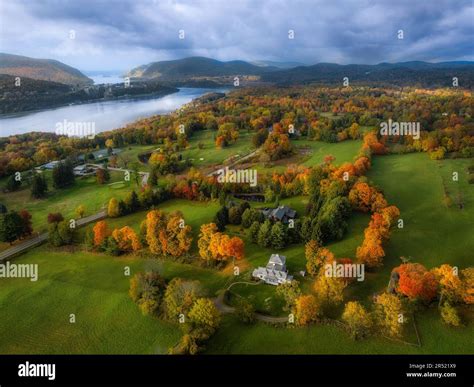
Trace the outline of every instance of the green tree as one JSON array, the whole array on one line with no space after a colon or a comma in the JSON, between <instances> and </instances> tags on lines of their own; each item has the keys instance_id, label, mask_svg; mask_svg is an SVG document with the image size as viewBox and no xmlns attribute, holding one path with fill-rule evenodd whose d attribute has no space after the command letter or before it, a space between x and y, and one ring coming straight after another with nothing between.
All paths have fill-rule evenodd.
<instances>
[{"instance_id":1,"label":"green tree","mask_svg":"<svg viewBox=\"0 0 474 387\"><path fill-rule=\"evenodd\" d=\"M228 222L228 209L224 206L222 206L220 210L216 213L216 215L214 219L214 222L218 228L219 231L224 231L225 227Z\"/></svg>"},{"instance_id":2,"label":"green tree","mask_svg":"<svg viewBox=\"0 0 474 387\"><path fill-rule=\"evenodd\" d=\"M239 207L237 206L233 206L235 207L231 207L228 212L229 223L235 225L239 225L242 221L241 211Z\"/></svg>"},{"instance_id":3,"label":"green tree","mask_svg":"<svg viewBox=\"0 0 474 387\"><path fill-rule=\"evenodd\" d=\"M60 162L54 167L52 172L53 184L54 188L59 189L69 186L74 183L75 176L74 176L72 163L69 160L64 162Z\"/></svg>"},{"instance_id":4,"label":"green tree","mask_svg":"<svg viewBox=\"0 0 474 387\"><path fill-rule=\"evenodd\" d=\"M286 304L284 309L288 311L292 309L294 305L296 300L301 294L301 290L299 286L299 282L296 280L284 283L277 286L276 291L276 295L284 299Z\"/></svg>"},{"instance_id":5,"label":"green tree","mask_svg":"<svg viewBox=\"0 0 474 387\"><path fill-rule=\"evenodd\" d=\"M281 222L277 222L272 226L271 231L271 244L272 248L279 250L284 248L286 245L287 237L286 230L282 223Z\"/></svg>"},{"instance_id":6,"label":"green tree","mask_svg":"<svg viewBox=\"0 0 474 387\"><path fill-rule=\"evenodd\" d=\"M15 176L16 175L11 175L7 180L5 186L6 190L9 192L13 192L19 189L20 188L22 183L21 180L17 180Z\"/></svg>"},{"instance_id":7,"label":"green tree","mask_svg":"<svg viewBox=\"0 0 474 387\"><path fill-rule=\"evenodd\" d=\"M186 318L193 304L200 296L202 292L198 281L186 281L180 278L173 278L169 283L166 289L163 300L166 317L173 322L177 322L181 315L182 315Z\"/></svg>"},{"instance_id":8,"label":"green tree","mask_svg":"<svg viewBox=\"0 0 474 387\"><path fill-rule=\"evenodd\" d=\"M31 193L34 198L42 198L45 196L48 189L46 180L44 176L40 174L34 174L32 181L31 189Z\"/></svg>"},{"instance_id":9,"label":"green tree","mask_svg":"<svg viewBox=\"0 0 474 387\"><path fill-rule=\"evenodd\" d=\"M194 304L191 309L189 313L189 318L191 322L195 327L203 328L209 333L207 334L212 334L218 327L220 323L220 314L215 305L213 301L207 298L199 298Z\"/></svg>"},{"instance_id":10,"label":"green tree","mask_svg":"<svg viewBox=\"0 0 474 387\"><path fill-rule=\"evenodd\" d=\"M258 245L264 247L269 247L271 246L272 238L271 232L272 226L270 221L266 220L260 227L259 229L258 238Z\"/></svg>"},{"instance_id":11,"label":"green tree","mask_svg":"<svg viewBox=\"0 0 474 387\"><path fill-rule=\"evenodd\" d=\"M252 243L258 244L258 237L261 224L259 222L255 221L254 221L248 230L248 232L247 233Z\"/></svg>"},{"instance_id":12,"label":"green tree","mask_svg":"<svg viewBox=\"0 0 474 387\"><path fill-rule=\"evenodd\" d=\"M138 196L135 191L131 191L124 200L125 203L127 207L129 213L133 213L137 211L140 207L140 203L138 197Z\"/></svg>"},{"instance_id":13,"label":"green tree","mask_svg":"<svg viewBox=\"0 0 474 387\"><path fill-rule=\"evenodd\" d=\"M11 243L20 237L23 231L24 223L22 217L15 211L11 211L3 215L2 215L0 223L0 241L5 242Z\"/></svg>"},{"instance_id":14,"label":"green tree","mask_svg":"<svg viewBox=\"0 0 474 387\"><path fill-rule=\"evenodd\" d=\"M255 309L252 303L251 303L245 299L242 299L238 301L238 302L235 309L235 313L238 319L243 322L247 324L252 323L255 321Z\"/></svg>"},{"instance_id":15,"label":"green tree","mask_svg":"<svg viewBox=\"0 0 474 387\"><path fill-rule=\"evenodd\" d=\"M156 272L139 272L130 281L130 285L129 294L132 299L139 307L143 314L148 315L156 315L161 304L165 288L165 280Z\"/></svg>"},{"instance_id":16,"label":"green tree","mask_svg":"<svg viewBox=\"0 0 474 387\"><path fill-rule=\"evenodd\" d=\"M50 223L48 230L48 239L51 245L58 247L71 244L73 242L75 233L75 229L70 227L69 221L63 220L64 221Z\"/></svg>"}]
</instances>

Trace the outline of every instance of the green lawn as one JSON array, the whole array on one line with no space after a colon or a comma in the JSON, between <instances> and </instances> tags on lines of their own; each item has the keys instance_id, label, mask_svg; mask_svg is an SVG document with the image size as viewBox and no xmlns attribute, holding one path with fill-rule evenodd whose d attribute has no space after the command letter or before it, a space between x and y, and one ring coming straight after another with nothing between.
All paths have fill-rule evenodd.
<instances>
[{"instance_id":1,"label":"green lawn","mask_svg":"<svg viewBox=\"0 0 474 387\"><path fill-rule=\"evenodd\" d=\"M123 181L123 184L115 184L111 185L107 184L101 185L97 184L95 176L83 178L76 178L74 185L68 188L57 190L53 188L50 173L47 173L49 191L46 198L42 199L32 199L30 189L23 189L19 191L10 193L2 193L0 200L10 210L16 210L27 209L32 215L32 219L34 231L42 232L47 230L47 215L50 213L60 212L66 218L76 218L75 209L81 204L85 206L86 210L86 216L99 212L107 206L108 202L111 197L121 198L133 189L136 189L134 182L125 182L123 172L111 172L111 183Z\"/></svg>"},{"instance_id":2,"label":"green lawn","mask_svg":"<svg viewBox=\"0 0 474 387\"><path fill-rule=\"evenodd\" d=\"M227 159L232 156L240 155L241 156L248 154L254 149L251 142L252 133L248 133L247 131L240 131L238 140L233 144L221 149L216 147L214 137L216 132L208 130L195 132L190 139L188 148L181 152L181 154L184 160L191 160L193 165L197 167L210 166L208 165L222 164ZM199 143L203 144L203 148L199 149L198 145Z\"/></svg>"},{"instance_id":3,"label":"green lawn","mask_svg":"<svg viewBox=\"0 0 474 387\"><path fill-rule=\"evenodd\" d=\"M472 160L465 159L433 161L424 153L402 155L393 155L374 158L372 168L368 174L369 179L382 189L389 203L397 206L400 210L404 225L403 229L393 229L391 238L385 249L386 255L380 281L371 283L376 287L385 284L392 268L400 264L400 256L411 257L411 261L421 263L429 269L446 263L463 268L473 265L474 237L474 186L467 183L467 166L471 164ZM443 201L444 192L443 181L455 203L460 193L465 208L461 209L455 204L449 209ZM459 182L454 182L451 178L454 171L459 172Z\"/></svg>"},{"instance_id":4,"label":"green lawn","mask_svg":"<svg viewBox=\"0 0 474 387\"><path fill-rule=\"evenodd\" d=\"M341 328L331 325L315 325L303 328L296 328L274 327L260 322L252 325L247 325L240 322L233 316L226 316L216 335L208 343L206 353L213 354L362 354L452 354L457 353L472 354L474 349L474 335L471 327L455 329L444 327L436 311L428 311L420 315L417 319L422 338L422 347L415 347L378 337L372 337L366 340L354 341Z\"/></svg>"}]
</instances>

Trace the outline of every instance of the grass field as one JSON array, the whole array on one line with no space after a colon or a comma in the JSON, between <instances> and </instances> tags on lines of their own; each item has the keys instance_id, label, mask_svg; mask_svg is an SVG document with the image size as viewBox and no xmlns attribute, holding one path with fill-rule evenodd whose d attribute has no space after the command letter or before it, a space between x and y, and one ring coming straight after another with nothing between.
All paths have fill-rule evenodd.
<instances>
[{"instance_id":1,"label":"grass field","mask_svg":"<svg viewBox=\"0 0 474 387\"><path fill-rule=\"evenodd\" d=\"M239 136L236 143L221 149L216 147L214 138L215 132L208 130L195 132L190 139L190 146L185 150L181 152L183 159L191 160L194 166L199 167L218 164L222 164L224 160L225 160L232 156L238 155L242 156L251 152L253 148L251 141L252 134L245 131L240 131ZM198 144L200 143L203 145L203 149L199 149Z\"/></svg>"},{"instance_id":2,"label":"grass field","mask_svg":"<svg viewBox=\"0 0 474 387\"><path fill-rule=\"evenodd\" d=\"M405 224L403 229L395 228L385 250L387 255L384 259L384 266L379 283L371 282L375 287L385 282L392 268L399 265L401 256L410 257L412 261L424 264L428 269L446 263L463 268L473 265L474 237L474 186L467 183L467 166L473 162L467 159L432 161L425 153L394 155L375 158L368 176L373 182L382 189L389 203L398 206ZM443 200L444 194L443 181L454 200L453 207L448 208ZM460 210L455 201L459 193L463 199L464 208ZM452 181L452 174L456 170L459 174L459 182Z\"/></svg>"},{"instance_id":3,"label":"grass field","mask_svg":"<svg viewBox=\"0 0 474 387\"><path fill-rule=\"evenodd\" d=\"M232 316L226 316L219 330L208 344L206 353L213 354L247 354L251 353L268 354L405 354L432 354L457 353L472 354L474 346L474 335L467 328L451 329L447 330L442 324L437 311L431 310L418 317L418 327L422 333L422 347L411 346L382 338L374 337L360 341L354 341L341 328L331 325L315 325L303 328L293 328L275 327L262 323L256 323L252 325L245 325Z\"/></svg>"},{"instance_id":4,"label":"grass field","mask_svg":"<svg viewBox=\"0 0 474 387\"><path fill-rule=\"evenodd\" d=\"M32 215L32 219L34 231L42 232L47 230L47 215L50 213L60 212L66 218L76 218L75 209L81 204L85 206L86 210L86 216L99 212L107 206L108 202L111 197L121 198L125 196L127 192L137 188L133 183L123 181L123 173L111 171L111 179L109 183L120 182L124 182L121 185L97 184L95 176L83 178L76 178L74 185L68 188L57 190L53 188L50 173L47 174L48 180L48 193L46 198L42 199L32 199L30 189L23 189L19 191L10 193L2 193L0 201L7 206L8 210L16 210L27 209Z\"/></svg>"}]
</instances>

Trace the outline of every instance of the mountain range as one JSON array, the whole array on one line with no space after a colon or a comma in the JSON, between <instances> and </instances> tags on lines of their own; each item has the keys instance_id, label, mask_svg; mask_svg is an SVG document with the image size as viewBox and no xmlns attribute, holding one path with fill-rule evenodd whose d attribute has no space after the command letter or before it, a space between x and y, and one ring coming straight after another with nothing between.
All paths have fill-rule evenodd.
<instances>
[{"instance_id":1,"label":"mountain range","mask_svg":"<svg viewBox=\"0 0 474 387\"><path fill-rule=\"evenodd\" d=\"M222 61L204 57L190 57L182 59L154 62L134 68L126 74L134 82L159 82L168 86L209 87L233 85L234 77L239 76L242 85L274 84L281 85L315 83L331 85L340 85L347 76L349 83L375 85L434 87L452 87L453 78L457 78L460 87L470 89L474 87L474 62L462 61L432 63L419 61L392 63L381 63L373 65L361 64L353 64L343 65L331 63L320 63L313 65L305 65L295 62L256 61L252 63L240 60ZM60 83L69 85L82 86L90 85L94 82L78 70L59 61L48 59L38 59L15 55L0 53L0 74L4 74Z\"/></svg>"},{"instance_id":2,"label":"mountain range","mask_svg":"<svg viewBox=\"0 0 474 387\"><path fill-rule=\"evenodd\" d=\"M133 69L126 75L133 78L146 80L151 79L173 84L190 85L198 81L205 81L217 84L232 84L234 76L248 77L247 81L268 83L284 85L291 84L319 83L326 84L341 84L346 76L350 82L383 85L434 87L452 87L453 77L457 77L461 87L472 88L474 84L474 62L464 61L430 63L421 61L417 61L394 63L382 63L374 65L356 64L343 65L331 63L320 63L313 65L299 65L293 62L282 63L276 62L255 62L251 63L239 60L224 62L213 59L201 57L191 57L177 60L153 62Z\"/></svg>"}]
</instances>

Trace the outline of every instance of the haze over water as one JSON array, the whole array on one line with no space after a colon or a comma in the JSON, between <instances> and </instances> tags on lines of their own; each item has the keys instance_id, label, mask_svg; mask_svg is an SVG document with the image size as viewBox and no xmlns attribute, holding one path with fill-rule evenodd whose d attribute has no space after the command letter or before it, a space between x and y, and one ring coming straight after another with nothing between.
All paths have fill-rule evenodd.
<instances>
[{"instance_id":1,"label":"haze over water","mask_svg":"<svg viewBox=\"0 0 474 387\"><path fill-rule=\"evenodd\" d=\"M214 91L224 91L219 89L195 88L180 88L179 92L158 98L129 100L114 100L74 105L27 113L4 116L0 118L0 137L37 131L42 132L55 132L57 123L66 121L71 122L95 122L95 132L100 132L120 128L140 118L145 118L157 114L164 114L175 110L194 99L206 93Z\"/></svg>"}]
</instances>

